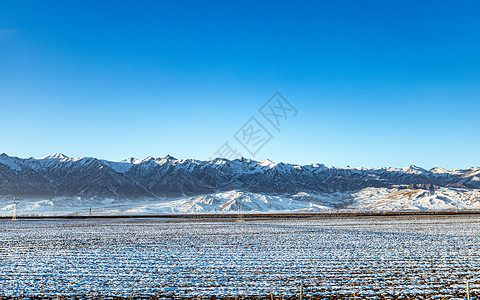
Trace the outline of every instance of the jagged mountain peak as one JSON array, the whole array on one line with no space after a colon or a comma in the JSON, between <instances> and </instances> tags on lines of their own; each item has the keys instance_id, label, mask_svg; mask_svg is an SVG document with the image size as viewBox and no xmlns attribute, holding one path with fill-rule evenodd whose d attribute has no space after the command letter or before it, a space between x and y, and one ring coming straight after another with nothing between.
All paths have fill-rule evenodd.
<instances>
[{"instance_id":1,"label":"jagged mountain peak","mask_svg":"<svg viewBox=\"0 0 480 300\"><path fill-rule=\"evenodd\" d=\"M272 161L269 159L267 159L258 164L263 167L267 167L272 168L276 166L276 164Z\"/></svg>"},{"instance_id":2,"label":"jagged mountain peak","mask_svg":"<svg viewBox=\"0 0 480 300\"><path fill-rule=\"evenodd\" d=\"M229 163L231 161L225 158L215 158L208 162L211 164L216 165L224 165Z\"/></svg>"},{"instance_id":3,"label":"jagged mountain peak","mask_svg":"<svg viewBox=\"0 0 480 300\"><path fill-rule=\"evenodd\" d=\"M39 159L68 159L70 158L62 153L54 153L38 158Z\"/></svg>"},{"instance_id":4,"label":"jagged mountain peak","mask_svg":"<svg viewBox=\"0 0 480 300\"><path fill-rule=\"evenodd\" d=\"M429 170L429 171L436 174L444 174L449 172L448 170L440 167L435 167Z\"/></svg>"},{"instance_id":5,"label":"jagged mountain peak","mask_svg":"<svg viewBox=\"0 0 480 300\"><path fill-rule=\"evenodd\" d=\"M428 171L424 169L415 165L410 165L401 169L406 173L422 173Z\"/></svg>"},{"instance_id":6,"label":"jagged mountain peak","mask_svg":"<svg viewBox=\"0 0 480 300\"><path fill-rule=\"evenodd\" d=\"M474 172L480 169L480 167L472 167L463 169L457 168L450 170L439 167L435 167L429 170L423 168L415 165L410 165L402 168L384 167L379 168L361 167L352 167L348 166L343 168L331 166L319 163L314 163L307 165L303 165L291 164L282 162L276 163L269 159L259 162L248 158L242 157L231 160L224 158L215 158L209 161L204 161L192 159L178 159L168 154L162 158L154 158L152 155L141 160L134 157L127 158L119 162L104 160L99 160L103 162L118 163L139 164L147 162L154 162L158 163L163 162L169 162L181 164L191 163L206 164L216 164L214 163L225 164L232 163L249 165L253 164L257 166L273 168L278 167L283 167L287 166L299 169L305 168L345 170L362 170L394 172L394 171L424 173L439 173L460 174ZM38 158L33 158L24 159L12 156L1 152L0 157L6 159L14 159L24 161L33 160L40 161L45 160L78 161L95 161L99 159L93 157L86 157L72 158L62 153L54 153Z\"/></svg>"},{"instance_id":7,"label":"jagged mountain peak","mask_svg":"<svg viewBox=\"0 0 480 300\"><path fill-rule=\"evenodd\" d=\"M165 160L173 161L177 160L177 159L169 154L168 154L164 157L162 158Z\"/></svg>"}]
</instances>

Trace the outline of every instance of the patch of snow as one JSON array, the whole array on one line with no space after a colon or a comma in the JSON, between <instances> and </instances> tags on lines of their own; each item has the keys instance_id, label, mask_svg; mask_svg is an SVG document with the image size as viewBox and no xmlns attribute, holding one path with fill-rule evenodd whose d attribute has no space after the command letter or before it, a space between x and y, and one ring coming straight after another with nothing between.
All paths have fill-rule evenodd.
<instances>
[{"instance_id":1,"label":"patch of snow","mask_svg":"<svg viewBox=\"0 0 480 300\"><path fill-rule=\"evenodd\" d=\"M69 158L69 157L61 153L52 153L54 154L50 154L39 158L35 158L40 160L43 159L57 159L64 160Z\"/></svg>"},{"instance_id":2,"label":"patch of snow","mask_svg":"<svg viewBox=\"0 0 480 300\"><path fill-rule=\"evenodd\" d=\"M268 159L264 160L263 162L259 163L259 166L272 168L275 167L276 164L270 160Z\"/></svg>"}]
</instances>

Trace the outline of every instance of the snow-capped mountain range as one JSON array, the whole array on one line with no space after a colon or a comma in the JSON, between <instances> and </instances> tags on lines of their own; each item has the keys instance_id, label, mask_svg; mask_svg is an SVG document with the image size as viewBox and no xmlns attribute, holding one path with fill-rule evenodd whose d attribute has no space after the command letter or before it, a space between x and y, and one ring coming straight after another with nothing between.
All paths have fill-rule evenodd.
<instances>
[{"instance_id":1,"label":"snow-capped mountain range","mask_svg":"<svg viewBox=\"0 0 480 300\"><path fill-rule=\"evenodd\" d=\"M106 213L160 213L225 212L238 210L238 197L242 193L244 211L272 212L283 211L325 211L341 209L356 210L469 209L480 208L480 168L457 169L449 170L438 168L427 170L414 166L402 168L339 168L326 166L322 164L298 165L272 162L268 160L261 162L243 158L234 160L220 159L205 161L190 159L176 159L170 156L159 158L148 157L142 160L131 158L119 162L115 162L89 157L73 158L57 153L43 157L23 159L0 153L0 209L7 213L11 208L13 196L22 199L20 207L32 214L44 214L47 207L52 214L80 212L84 209L94 207L96 211Z\"/></svg>"}]
</instances>

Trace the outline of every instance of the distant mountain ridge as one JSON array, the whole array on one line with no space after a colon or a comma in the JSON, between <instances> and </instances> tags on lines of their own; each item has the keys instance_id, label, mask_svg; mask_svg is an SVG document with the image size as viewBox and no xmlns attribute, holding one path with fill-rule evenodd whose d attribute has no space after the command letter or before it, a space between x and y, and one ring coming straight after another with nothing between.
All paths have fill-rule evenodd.
<instances>
[{"instance_id":1,"label":"distant mountain ridge","mask_svg":"<svg viewBox=\"0 0 480 300\"><path fill-rule=\"evenodd\" d=\"M169 155L162 158L149 157L142 160L131 158L118 162L104 160L91 157L71 158L59 153L55 153L41 158L19 158L0 153L0 196L42 199L49 199L61 197L79 197L93 199L160 199L202 195L239 190L259 194L292 197L301 193L308 195L326 195L338 193L354 194L369 188L382 189L435 191L439 189L461 189L467 191L480 189L480 168L446 170L441 168L427 170L414 166L402 168L343 168L329 167L322 164L300 165L281 163L276 164L268 160L261 162L243 158L232 160L218 158L210 161L203 161L191 159L177 159Z\"/></svg>"}]
</instances>

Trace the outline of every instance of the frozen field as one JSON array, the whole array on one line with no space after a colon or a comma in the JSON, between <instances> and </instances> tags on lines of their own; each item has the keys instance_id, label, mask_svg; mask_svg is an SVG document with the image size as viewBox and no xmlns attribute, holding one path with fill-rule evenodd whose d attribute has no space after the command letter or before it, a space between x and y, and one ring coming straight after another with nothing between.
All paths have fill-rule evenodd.
<instances>
[{"instance_id":1,"label":"frozen field","mask_svg":"<svg viewBox=\"0 0 480 300\"><path fill-rule=\"evenodd\" d=\"M387 299L440 299L463 298L465 294L465 279L471 279L474 296L480 284L480 216L441 216L431 217L411 216L407 217L364 217L276 220L250 220L243 222L218 220L138 219L40 220L0 221L0 297L86 297L143 297L147 298L209 296L250 296L277 297L299 295L302 282L305 300L311 296L321 299L349 297Z\"/></svg>"}]
</instances>

